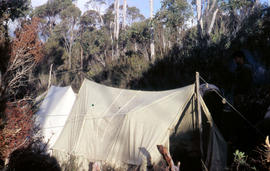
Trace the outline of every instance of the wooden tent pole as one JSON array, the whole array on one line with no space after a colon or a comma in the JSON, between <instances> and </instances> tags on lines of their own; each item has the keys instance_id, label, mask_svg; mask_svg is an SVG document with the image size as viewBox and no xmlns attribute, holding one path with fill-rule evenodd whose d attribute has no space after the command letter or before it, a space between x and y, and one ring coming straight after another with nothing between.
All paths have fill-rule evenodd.
<instances>
[{"instance_id":1,"label":"wooden tent pole","mask_svg":"<svg viewBox=\"0 0 270 171\"><path fill-rule=\"evenodd\" d=\"M199 96L200 96L200 91L199 87L200 89L199 73L200 72L196 72L196 93L197 103L198 119L198 125L200 137L200 144L201 156L203 159L203 144L202 129L202 125L201 104Z\"/></svg>"},{"instance_id":2,"label":"wooden tent pole","mask_svg":"<svg viewBox=\"0 0 270 171\"><path fill-rule=\"evenodd\" d=\"M53 64L50 65L49 77L48 81L48 85L47 89L49 89L51 85L51 81L52 71Z\"/></svg>"}]
</instances>

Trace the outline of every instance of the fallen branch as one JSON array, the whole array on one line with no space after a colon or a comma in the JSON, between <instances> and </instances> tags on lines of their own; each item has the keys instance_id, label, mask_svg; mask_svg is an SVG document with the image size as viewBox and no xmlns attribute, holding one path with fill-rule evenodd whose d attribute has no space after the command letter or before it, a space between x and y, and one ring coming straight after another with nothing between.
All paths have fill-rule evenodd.
<instances>
[{"instance_id":1,"label":"fallen branch","mask_svg":"<svg viewBox=\"0 0 270 171\"><path fill-rule=\"evenodd\" d=\"M166 147L165 147L162 145L157 145L157 147L159 151L163 157L166 162L167 162L168 168L169 171L180 171L180 162L177 163L177 166L175 166L170 154Z\"/></svg>"}]
</instances>

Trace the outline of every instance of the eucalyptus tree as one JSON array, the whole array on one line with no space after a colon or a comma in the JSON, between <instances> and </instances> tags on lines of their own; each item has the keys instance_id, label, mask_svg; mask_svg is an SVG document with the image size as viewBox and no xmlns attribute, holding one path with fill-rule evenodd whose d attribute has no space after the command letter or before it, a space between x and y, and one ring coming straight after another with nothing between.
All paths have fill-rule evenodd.
<instances>
[{"instance_id":1,"label":"eucalyptus tree","mask_svg":"<svg viewBox=\"0 0 270 171\"><path fill-rule=\"evenodd\" d=\"M153 0L149 0L150 6L150 28L151 32L150 45L150 60L153 61L154 61L155 57L155 52L154 37L154 29L152 19L153 21Z\"/></svg>"},{"instance_id":2,"label":"eucalyptus tree","mask_svg":"<svg viewBox=\"0 0 270 171\"><path fill-rule=\"evenodd\" d=\"M130 25L135 22L140 22L144 20L145 19L144 15L141 14L140 10L136 7L130 7L128 6L127 8L126 21L128 25Z\"/></svg>"},{"instance_id":3,"label":"eucalyptus tree","mask_svg":"<svg viewBox=\"0 0 270 171\"><path fill-rule=\"evenodd\" d=\"M167 43L170 49L173 43L178 43L181 38L181 31L188 27L188 22L190 18L192 15L191 7L187 1L188 0L164 0L161 7L160 11L156 14L155 21L156 28L159 27L159 29L155 32L159 32L158 35L160 35L159 39L160 39L163 45L159 47L163 47L163 52L166 48Z\"/></svg>"},{"instance_id":4,"label":"eucalyptus tree","mask_svg":"<svg viewBox=\"0 0 270 171\"><path fill-rule=\"evenodd\" d=\"M242 21L246 18L253 12L255 8L259 6L260 2L257 0L203 0L205 1L199 0L193 0L192 3L196 8L197 23L199 36L210 35L213 33L214 27L216 22L222 23L227 22L227 31L229 27L234 29L229 31L226 33L230 34L229 32L231 31L234 36L239 29ZM221 21L221 20L225 20L226 21Z\"/></svg>"},{"instance_id":5,"label":"eucalyptus tree","mask_svg":"<svg viewBox=\"0 0 270 171\"><path fill-rule=\"evenodd\" d=\"M109 32L106 27L102 26L101 28L100 23L101 23L99 15L97 11L93 10L87 10L80 18L79 40L81 49L81 68L83 68L83 62L86 61L94 61L100 63L104 66L106 65L106 59L108 55L107 53L110 45L109 37Z\"/></svg>"},{"instance_id":6,"label":"eucalyptus tree","mask_svg":"<svg viewBox=\"0 0 270 171\"><path fill-rule=\"evenodd\" d=\"M114 15L115 13L114 18L114 34L115 44L114 42L115 46L114 48L115 50L115 54L113 55L113 59L115 59L119 58L119 50L118 46L119 48L118 44L119 34L120 29L119 25L120 27L119 15L120 17L119 13L119 9L120 5L119 0L115 0L114 3Z\"/></svg>"},{"instance_id":7,"label":"eucalyptus tree","mask_svg":"<svg viewBox=\"0 0 270 171\"><path fill-rule=\"evenodd\" d=\"M126 34L128 41L127 43L130 49L130 50L135 51L135 52L144 54L144 56L145 60L149 60L149 56L147 52L149 48L149 42L151 35L150 29L149 26L149 20L143 20L145 21L137 22L133 23L126 31Z\"/></svg>"},{"instance_id":8,"label":"eucalyptus tree","mask_svg":"<svg viewBox=\"0 0 270 171\"><path fill-rule=\"evenodd\" d=\"M256 7L256 0L231 0L227 1L221 1L220 3L220 7L223 13L226 13L228 17L227 20L225 20L227 26L226 31L227 33L233 36L235 36L241 27L243 21L250 16L251 13L254 12L254 8Z\"/></svg>"},{"instance_id":9,"label":"eucalyptus tree","mask_svg":"<svg viewBox=\"0 0 270 171\"><path fill-rule=\"evenodd\" d=\"M104 23L102 13L102 7L108 4L106 2L105 0L88 0L85 5L89 10L89 8L90 6L90 10L94 10L97 12L99 19L100 17L101 25L105 24Z\"/></svg>"},{"instance_id":10,"label":"eucalyptus tree","mask_svg":"<svg viewBox=\"0 0 270 171\"><path fill-rule=\"evenodd\" d=\"M60 13L61 23L59 24L55 30L55 31L61 38L66 52L68 56L68 68L71 69L72 65L72 51L76 38L77 40L78 29L76 29L76 27L79 22L79 20L81 13L80 9L73 4L69 6Z\"/></svg>"},{"instance_id":11,"label":"eucalyptus tree","mask_svg":"<svg viewBox=\"0 0 270 171\"><path fill-rule=\"evenodd\" d=\"M35 8L31 15L33 17L37 17L41 18L41 35L42 35L44 40L46 41L52 34L55 27L61 21L60 14L63 10L65 10L68 6L72 5L72 0L49 0L48 2L43 5L39 6Z\"/></svg>"},{"instance_id":12,"label":"eucalyptus tree","mask_svg":"<svg viewBox=\"0 0 270 171\"><path fill-rule=\"evenodd\" d=\"M124 30L126 27L126 20L127 6L127 0L123 0L123 23L122 26Z\"/></svg>"}]
</instances>

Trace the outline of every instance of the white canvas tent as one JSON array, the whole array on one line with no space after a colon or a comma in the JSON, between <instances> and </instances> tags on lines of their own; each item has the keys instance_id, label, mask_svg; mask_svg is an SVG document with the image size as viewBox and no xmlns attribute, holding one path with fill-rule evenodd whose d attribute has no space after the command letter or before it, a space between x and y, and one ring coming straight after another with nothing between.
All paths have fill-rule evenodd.
<instances>
[{"instance_id":1,"label":"white canvas tent","mask_svg":"<svg viewBox=\"0 0 270 171\"><path fill-rule=\"evenodd\" d=\"M68 117L76 98L76 94L75 94L70 86L66 87L61 87L51 86L47 93L47 94L41 104L37 113L37 124L39 124L41 129L41 134L44 138L44 142L47 143L48 141L48 148L52 147L55 142L60 134Z\"/></svg>"},{"instance_id":2,"label":"white canvas tent","mask_svg":"<svg viewBox=\"0 0 270 171\"><path fill-rule=\"evenodd\" d=\"M197 135L198 129L198 118L195 100L194 85L167 91L143 91L127 90L104 86L86 79L82 84L72 110L60 135L53 147L53 155L62 163L66 162L71 155L76 157L77 164L81 166L81 170L88 170L89 162L94 162L99 161L105 164L109 164L116 167L124 164L135 165L141 165L145 158L145 152L150 155L153 163L157 163L161 157L156 146L160 144L169 148L170 146L180 146L187 155L191 154L200 153L200 139ZM226 164L226 143L215 126L208 110L201 97L198 97L201 99L203 128L203 147L204 155L202 158L209 170L223 170Z\"/></svg>"}]
</instances>

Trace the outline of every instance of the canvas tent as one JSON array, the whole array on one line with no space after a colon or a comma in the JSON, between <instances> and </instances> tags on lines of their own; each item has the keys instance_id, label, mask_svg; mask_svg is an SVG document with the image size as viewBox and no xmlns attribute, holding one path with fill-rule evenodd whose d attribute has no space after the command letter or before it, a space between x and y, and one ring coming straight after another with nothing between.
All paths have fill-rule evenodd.
<instances>
[{"instance_id":1,"label":"canvas tent","mask_svg":"<svg viewBox=\"0 0 270 171\"><path fill-rule=\"evenodd\" d=\"M89 162L101 161L100 162L118 167L126 164L131 165L141 165L146 157L146 153L151 156L152 163L157 163L161 157L156 146L160 144L169 148L175 146L180 146L180 149L188 155L200 153L200 146L197 132L198 128L198 117L195 103L196 99L194 85L167 91L143 91L127 90L109 87L85 79L80 89L70 114L62 131L59 137L52 148L54 156L62 163L66 162L71 155L76 157L76 161L81 170L88 170ZM205 164L209 170L223 170L226 164L226 143L215 126L208 110L201 97L200 98L202 107L203 143L203 149L204 153L202 157Z\"/></svg>"},{"instance_id":2,"label":"canvas tent","mask_svg":"<svg viewBox=\"0 0 270 171\"><path fill-rule=\"evenodd\" d=\"M41 104L37 113L37 118L36 123L40 126L41 130L41 134L44 138L44 142L47 143L48 141L48 148L52 147L55 142L60 134L68 117L76 98L76 94L75 94L70 86L66 87L61 87L51 86Z\"/></svg>"}]
</instances>

